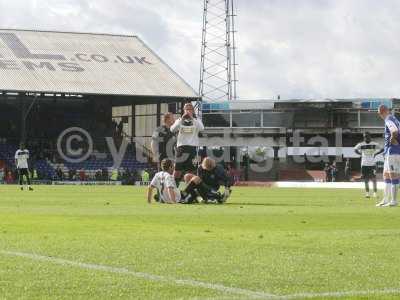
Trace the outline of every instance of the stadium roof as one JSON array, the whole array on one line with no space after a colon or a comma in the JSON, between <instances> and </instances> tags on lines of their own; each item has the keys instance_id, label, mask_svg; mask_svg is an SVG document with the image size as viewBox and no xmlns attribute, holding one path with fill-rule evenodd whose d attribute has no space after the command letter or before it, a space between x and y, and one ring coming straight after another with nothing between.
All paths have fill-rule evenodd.
<instances>
[{"instance_id":1,"label":"stadium roof","mask_svg":"<svg viewBox=\"0 0 400 300\"><path fill-rule=\"evenodd\" d=\"M137 36L58 32L0 29L0 91L15 92L31 92L133 96L138 96L186 98L198 98L196 92Z\"/></svg>"}]
</instances>

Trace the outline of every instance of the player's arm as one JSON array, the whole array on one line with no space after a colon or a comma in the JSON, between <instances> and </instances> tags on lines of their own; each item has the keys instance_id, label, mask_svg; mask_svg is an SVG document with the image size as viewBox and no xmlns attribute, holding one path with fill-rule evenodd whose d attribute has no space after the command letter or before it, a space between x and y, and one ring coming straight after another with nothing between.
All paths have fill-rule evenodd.
<instances>
[{"instance_id":1,"label":"player's arm","mask_svg":"<svg viewBox=\"0 0 400 300\"><path fill-rule=\"evenodd\" d=\"M182 119L180 118L178 118L170 128L171 133L172 132L176 132L179 131L181 125Z\"/></svg>"},{"instance_id":2,"label":"player's arm","mask_svg":"<svg viewBox=\"0 0 400 300\"><path fill-rule=\"evenodd\" d=\"M151 142L151 148L153 155L153 161L158 161L158 155L157 142L153 140Z\"/></svg>"},{"instance_id":3,"label":"player's arm","mask_svg":"<svg viewBox=\"0 0 400 300\"><path fill-rule=\"evenodd\" d=\"M203 131L205 128L203 123L201 119L196 119L198 118L194 119L195 124L199 131Z\"/></svg>"},{"instance_id":4,"label":"player's arm","mask_svg":"<svg viewBox=\"0 0 400 300\"><path fill-rule=\"evenodd\" d=\"M153 191L155 188L154 186L150 185L149 186L147 192L147 200L149 204L152 202Z\"/></svg>"},{"instance_id":5,"label":"player's arm","mask_svg":"<svg viewBox=\"0 0 400 300\"><path fill-rule=\"evenodd\" d=\"M395 131L391 131L391 136L390 141L392 145L397 145L398 143L398 142L397 138L399 133L398 130L393 130Z\"/></svg>"},{"instance_id":6,"label":"player's arm","mask_svg":"<svg viewBox=\"0 0 400 300\"><path fill-rule=\"evenodd\" d=\"M383 148L381 149L374 154L374 158L375 157L384 152L384 149Z\"/></svg>"},{"instance_id":7,"label":"player's arm","mask_svg":"<svg viewBox=\"0 0 400 300\"><path fill-rule=\"evenodd\" d=\"M354 152L359 155L361 156L362 154L360 151L360 144L357 144L354 148Z\"/></svg>"},{"instance_id":8,"label":"player's arm","mask_svg":"<svg viewBox=\"0 0 400 300\"><path fill-rule=\"evenodd\" d=\"M393 121L389 120L387 122L386 120L386 125L388 128L391 134L390 141L392 145L396 145L400 142L397 139L399 132L398 128Z\"/></svg>"},{"instance_id":9,"label":"player's arm","mask_svg":"<svg viewBox=\"0 0 400 300\"><path fill-rule=\"evenodd\" d=\"M167 192L170 200L166 201L166 203L170 204L174 204L178 201L176 201L177 197L175 190L176 185L175 183L175 179L171 176L169 176L166 178L165 185L167 189Z\"/></svg>"},{"instance_id":10,"label":"player's arm","mask_svg":"<svg viewBox=\"0 0 400 300\"><path fill-rule=\"evenodd\" d=\"M159 150L158 147L159 143L160 135L159 131L156 129L153 134L152 136L151 145L151 149L153 154L153 158L157 160L158 161Z\"/></svg>"},{"instance_id":11,"label":"player's arm","mask_svg":"<svg viewBox=\"0 0 400 300\"><path fill-rule=\"evenodd\" d=\"M384 148L380 147L380 146L378 143L377 146L379 150L374 154L374 158L380 154L384 152Z\"/></svg>"}]
</instances>

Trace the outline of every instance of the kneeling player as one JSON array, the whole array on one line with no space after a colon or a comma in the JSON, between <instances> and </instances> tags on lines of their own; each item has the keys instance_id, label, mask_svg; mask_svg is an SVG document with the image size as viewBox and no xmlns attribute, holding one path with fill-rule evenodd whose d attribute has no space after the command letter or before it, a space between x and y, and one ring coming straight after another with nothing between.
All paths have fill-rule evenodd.
<instances>
[{"instance_id":1,"label":"kneeling player","mask_svg":"<svg viewBox=\"0 0 400 300\"><path fill-rule=\"evenodd\" d=\"M220 203L224 203L229 197L231 192L230 188L232 184L232 180L227 176L227 174L222 166L216 164L215 160L208 157L206 157L201 164L198 169L198 176L190 174L185 174L185 182L187 183L187 187L183 192L184 198L184 203L191 203L195 201L198 194L203 198L204 202L213 201ZM225 190L222 196L218 191L221 185L225 186Z\"/></svg>"},{"instance_id":2,"label":"kneeling player","mask_svg":"<svg viewBox=\"0 0 400 300\"><path fill-rule=\"evenodd\" d=\"M172 160L168 159L163 159L161 162L161 172L156 173L150 184L148 188L147 197L148 203L152 203L153 190L155 189L157 190L159 199L158 200L159 202L173 204L179 202L181 198L181 194L179 190L176 185L175 180L173 176L174 165Z\"/></svg>"}]
</instances>

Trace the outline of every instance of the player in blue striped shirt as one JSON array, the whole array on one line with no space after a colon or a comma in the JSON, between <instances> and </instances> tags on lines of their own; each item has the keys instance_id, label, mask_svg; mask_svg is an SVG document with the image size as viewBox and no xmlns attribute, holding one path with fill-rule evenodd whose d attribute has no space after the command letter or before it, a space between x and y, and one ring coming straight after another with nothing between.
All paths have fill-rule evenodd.
<instances>
[{"instance_id":1,"label":"player in blue striped shirt","mask_svg":"<svg viewBox=\"0 0 400 300\"><path fill-rule=\"evenodd\" d=\"M399 145L400 138L399 134L400 128L400 122L395 116L391 114L389 109L385 105L381 105L378 109L378 113L385 122L385 134L384 157L385 155L383 178L384 176L385 184L384 199L376 206L397 206L397 191L399 183L400 173L400 143Z\"/></svg>"}]
</instances>

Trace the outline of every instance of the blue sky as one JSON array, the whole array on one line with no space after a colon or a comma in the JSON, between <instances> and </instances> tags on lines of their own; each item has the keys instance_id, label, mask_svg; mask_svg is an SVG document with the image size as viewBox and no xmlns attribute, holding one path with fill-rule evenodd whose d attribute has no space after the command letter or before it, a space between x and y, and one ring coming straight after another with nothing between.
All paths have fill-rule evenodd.
<instances>
[{"instance_id":1,"label":"blue sky","mask_svg":"<svg viewBox=\"0 0 400 300\"><path fill-rule=\"evenodd\" d=\"M399 73L400 67L400 0L236 0L237 14L238 80L239 99L271 99L280 94L282 98L342 98L365 97L400 97ZM98 0L94 1L78 0L57 1L53 0L0 0L1 28L15 28L109 33L138 35L195 88L198 88L203 0L148 0L144 1L126 0Z\"/></svg>"}]
</instances>

